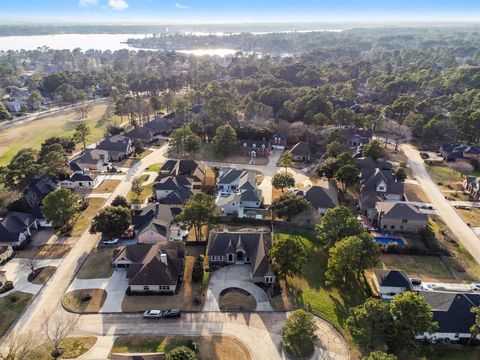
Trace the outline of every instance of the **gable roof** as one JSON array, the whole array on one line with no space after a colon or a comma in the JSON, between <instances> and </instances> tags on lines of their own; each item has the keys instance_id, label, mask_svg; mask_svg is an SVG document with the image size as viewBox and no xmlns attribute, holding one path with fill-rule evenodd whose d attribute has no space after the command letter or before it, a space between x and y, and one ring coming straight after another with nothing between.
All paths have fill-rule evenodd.
<instances>
[{"instance_id":1,"label":"gable roof","mask_svg":"<svg viewBox=\"0 0 480 360\"><path fill-rule=\"evenodd\" d=\"M173 191L178 190L183 187L184 188L188 188L192 186L192 184L191 180L186 177L182 175L180 176L168 176L159 180L155 185L155 189L158 190L169 190Z\"/></svg>"},{"instance_id":2,"label":"gable roof","mask_svg":"<svg viewBox=\"0 0 480 360\"><path fill-rule=\"evenodd\" d=\"M35 222L36 218L32 215L27 213L17 212L9 212L0 222L0 242L5 243L17 242L21 233L25 232L25 230Z\"/></svg>"},{"instance_id":3,"label":"gable roof","mask_svg":"<svg viewBox=\"0 0 480 360\"><path fill-rule=\"evenodd\" d=\"M247 229L234 232L225 231L223 232L211 232L207 252L209 256L215 255L226 256L227 253L235 251L240 248L246 253L246 256L251 258L251 271L253 277L258 277L273 274L267 256L272 244L271 233L265 230L252 230Z\"/></svg>"},{"instance_id":4,"label":"gable roof","mask_svg":"<svg viewBox=\"0 0 480 360\"><path fill-rule=\"evenodd\" d=\"M167 123L167 118L162 117L158 117L153 120L145 124L144 127L151 130L156 134L168 134L171 130L171 126Z\"/></svg>"},{"instance_id":5,"label":"gable roof","mask_svg":"<svg viewBox=\"0 0 480 360\"><path fill-rule=\"evenodd\" d=\"M387 193L394 194L403 195L404 191L404 182L396 182L391 171L389 170L384 170L377 168L363 168L360 173L361 181L361 192L369 192L371 193L376 192L377 186L381 181L385 181L387 188Z\"/></svg>"},{"instance_id":6,"label":"gable roof","mask_svg":"<svg viewBox=\"0 0 480 360\"><path fill-rule=\"evenodd\" d=\"M203 181L205 174L205 165L202 163L194 160L188 159L182 159L180 160L167 160L160 170L161 173L167 173L173 176L179 176L179 175L191 177L197 177L201 181Z\"/></svg>"},{"instance_id":7,"label":"gable roof","mask_svg":"<svg viewBox=\"0 0 480 360\"><path fill-rule=\"evenodd\" d=\"M395 203L391 202L379 202L376 206L377 211L383 219L400 219L415 220L419 220L428 221L428 215L421 212L418 208L411 204L407 203L399 202Z\"/></svg>"},{"instance_id":8,"label":"gable roof","mask_svg":"<svg viewBox=\"0 0 480 360\"><path fill-rule=\"evenodd\" d=\"M229 184L235 181L237 181L245 170L231 168L229 169L224 171L217 181L218 184Z\"/></svg>"},{"instance_id":9,"label":"gable roof","mask_svg":"<svg viewBox=\"0 0 480 360\"><path fill-rule=\"evenodd\" d=\"M473 324L475 320L475 315L470 312L471 307L480 306L480 294L461 293L457 293L433 291L420 291L419 294L422 295L432 308L433 314L433 321L438 322L438 327L434 332L445 333L470 333L470 328Z\"/></svg>"},{"instance_id":10,"label":"gable roof","mask_svg":"<svg viewBox=\"0 0 480 360\"><path fill-rule=\"evenodd\" d=\"M24 193L28 194L32 194L37 197L40 201L50 193L57 189L59 185L58 181L49 177L35 177L29 184L25 190Z\"/></svg>"},{"instance_id":11,"label":"gable roof","mask_svg":"<svg viewBox=\"0 0 480 360\"><path fill-rule=\"evenodd\" d=\"M181 210L180 208L172 207L162 204L156 203L158 204L150 204L143 208L142 208L140 212L133 216L132 222L135 230L138 233L142 233L145 229L150 228L162 235L166 237L170 226L174 222L176 217L180 214Z\"/></svg>"},{"instance_id":12,"label":"gable roof","mask_svg":"<svg viewBox=\"0 0 480 360\"><path fill-rule=\"evenodd\" d=\"M120 247L118 250L115 250L112 256L112 264L118 260L124 258L132 262L127 271L127 277L129 280L129 285L176 285L181 274L182 274L185 254L183 243L170 243L166 244L142 245L140 244ZM168 257L166 266L161 260L162 253Z\"/></svg>"},{"instance_id":13,"label":"gable roof","mask_svg":"<svg viewBox=\"0 0 480 360\"><path fill-rule=\"evenodd\" d=\"M312 154L311 148L308 142L298 142L298 143L294 145L290 151L292 155L297 156L311 156Z\"/></svg>"},{"instance_id":14,"label":"gable roof","mask_svg":"<svg viewBox=\"0 0 480 360\"><path fill-rule=\"evenodd\" d=\"M329 181L323 181L314 186L310 185L299 191L302 195L304 194L305 198L311 203L313 207L318 208L332 208L338 206L339 204L337 193Z\"/></svg>"},{"instance_id":15,"label":"gable roof","mask_svg":"<svg viewBox=\"0 0 480 360\"><path fill-rule=\"evenodd\" d=\"M106 154L98 153L98 156L93 156L95 153L99 152L94 149L85 149L81 155L76 158L72 159L69 164L72 171L81 171L86 168L91 168L89 169L96 168L99 161L107 162L108 160Z\"/></svg>"},{"instance_id":16,"label":"gable roof","mask_svg":"<svg viewBox=\"0 0 480 360\"><path fill-rule=\"evenodd\" d=\"M108 151L126 153L128 149L131 144L131 140L127 137L122 135L116 135L105 138L96 146L96 149L104 150Z\"/></svg>"},{"instance_id":17,"label":"gable roof","mask_svg":"<svg viewBox=\"0 0 480 360\"><path fill-rule=\"evenodd\" d=\"M383 270L375 269L374 274L380 286L404 288L412 291L413 287L407 275L404 271L398 270Z\"/></svg>"},{"instance_id":18,"label":"gable roof","mask_svg":"<svg viewBox=\"0 0 480 360\"><path fill-rule=\"evenodd\" d=\"M70 178L70 181L94 181L98 176L98 174L94 173L80 173L76 172L72 174Z\"/></svg>"},{"instance_id":19,"label":"gable roof","mask_svg":"<svg viewBox=\"0 0 480 360\"><path fill-rule=\"evenodd\" d=\"M129 138L133 141L134 140L138 140L146 142L150 142L152 140L153 136L154 135L152 130L145 127L136 127L130 131L124 134L126 135L124 136Z\"/></svg>"}]
</instances>

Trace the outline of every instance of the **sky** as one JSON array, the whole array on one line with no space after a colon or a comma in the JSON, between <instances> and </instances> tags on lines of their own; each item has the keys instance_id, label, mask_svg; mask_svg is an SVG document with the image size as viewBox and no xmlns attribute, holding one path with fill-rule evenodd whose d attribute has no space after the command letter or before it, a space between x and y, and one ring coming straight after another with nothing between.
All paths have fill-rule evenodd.
<instances>
[{"instance_id":1,"label":"sky","mask_svg":"<svg viewBox=\"0 0 480 360\"><path fill-rule=\"evenodd\" d=\"M37 19L66 20L115 21L175 22L182 23L261 22L325 21L375 21L379 22L424 21L480 21L480 0L177 0L22 0L18 1L0 0L0 19Z\"/></svg>"}]
</instances>

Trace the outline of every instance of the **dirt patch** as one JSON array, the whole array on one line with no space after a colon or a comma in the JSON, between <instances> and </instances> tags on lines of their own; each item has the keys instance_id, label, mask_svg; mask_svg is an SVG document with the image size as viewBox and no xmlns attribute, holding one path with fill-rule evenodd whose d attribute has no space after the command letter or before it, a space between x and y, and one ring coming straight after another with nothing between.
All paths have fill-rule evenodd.
<instances>
[{"instance_id":1,"label":"dirt patch","mask_svg":"<svg viewBox=\"0 0 480 360\"><path fill-rule=\"evenodd\" d=\"M467 210L461 209L457 209L457 211L462 218L467 224L468 225L474 227L480 227L480 209L476 208L471 208Z\"/></svg>"},{"instance_id":2,"label":"dirt patch","mask_svg":"<svg viewBox=\"0 0 480 360\"><path fill-rule=\"evenodd\" d=\"M50 278L54 273L56 271L56 267L52 266L47 266L36 270L35 273L31 273L28 277L28 281L34 284L41 285L45 284Z\"/></svg>"},{"instance_id":3,"label":"dirt patch","mask_svg":"<svg viewBox=\"0 0 480 360\"><path fill-rule=\"evenodd\" d=\"M76 290L66 293L63 298L63 304L65 308L69 311L77 313L84 313L99 312L103 305L107 296L107 292L102 289L84 289L80 290Z\"/></svg>"},{"instance_id":4,"label":"dirt patch","mask_svg":"<svg viewBox=\"0 0 480 360\"><path fill-rule=\"evenodd\" d=\"M112 353L142 353L167 352L178 346L196 343L200 357L203 359L228 360L232 359L239 360L249 360L252 358L249 350L246 345L234 338L229 336L203 336L199 337L167 336L134 336L130 337L117 337L112 348Z\"/></svg>"},{"instance_id":5,"label":"dirt patch","mask_svg":"<svg viewBox=\"0 0 480 360\"><path fill-rule=\"evenodd\" d=\"M100 248L95 249L90 253L80 269L77 274L76 277L80 279L92 279L107 278L111 277L113 272L113 268L111 265L111 261L114 248L110 247Z\"/></svg>"},{"instance_id":6,"label":"dirt patch","mask_svg":"<svg viewBox=\"0 0 480 360\"><path fill-rule=\"evenodd\" d=\"M289 291L285 285L286 284L282 281L280 284L280 293L278 294L274 294L273 296L269 296L269 300L272 307L275 311L286 311L293 310L295 307L294 302L293 304L292 298L289 294ZM267 293L269 293L268 290Z\"/></svg>"},{"instance_id":7,"label":"dirt patch","mask_svg":"<svg viewBox=\"0 0 480 360\"><path fill-rule=\"evenodd\" d=\"M91 191L91 193L95 194L104 193L111 193L114 191L121 181L119 180L114 180L108 179L110 180L105 180L96 188Z\"/></svg>"},{"instance_id":8,"label":"dirt patch","mask_svg":"<svg viewBox=\"0 0 480 360\"><path fill-rule=\"evenodd\" d=\"M144 311L148 309L157 308L161 310L171 308L179 308L185 311L199 311L203 308L204 298L203 296L200 304L194 304L193 301L194 295L198 292L203 292L204 290L203 283L192 283L192 271L195 257L191 256L186 256L184 275L184 279L180 286L180 288L176 295L162 295L144 296L140 295L130 296L125 296L122 303L122 311L127 312L133 312Z\"/></svg>"},{"instance_id":9,"label":"dirt patch","mask_svg":"<svg viewBox=\"0 0 480 360\"><path fill-rule=\"evenodd\" d=\"M29 247L25 250L19 250L15 256L19 258L24 258L31 259L36 258L37 260L56 259L61 259L65 257L71 249L71 245L67 244L45 244L45 245Z\"/></svg>"},{"instance_id":10,"label":"dirt patch","mask_svg":"<svg viewBox=\"0 0 480 360\"><path fill-rule=\"evenodd\" d=\"M219 306L220 310L225 311L254 311L257 305L255 298L251 294L244 290L237 288L229 288L222 291L219 296Z\"/></svg>"},{"instance_id":11,"label":"dirt patch","mask_svg":"<svg viewBox=\"0 0 480 360\"><path fill-rule=\"evenodd\" d=\"M429 202L429 200L427 196L419 185L413 184L406 184L404 185L404 189L405 197L409 200L407 201L420 202Z\"/></svg>"},{"instance_id":12,"label":"dirt patch","mask_svg":"<svg viewBox=\"0 0 480 360\"><path fill-rule=\"evenodd\" d=\"M107 200L102 198L95 197L88 199L88 207L81 213L79 215L75 221L71 234L71 237L77 237L81 235L90 225L92 221L95 216L104 205Z\"/></svg>"}]
</instances>

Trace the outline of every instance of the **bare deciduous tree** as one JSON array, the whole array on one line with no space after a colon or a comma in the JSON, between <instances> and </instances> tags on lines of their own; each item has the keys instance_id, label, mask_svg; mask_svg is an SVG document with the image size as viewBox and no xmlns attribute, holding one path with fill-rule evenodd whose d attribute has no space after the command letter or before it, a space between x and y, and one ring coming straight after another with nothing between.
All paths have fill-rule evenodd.
<instances>
[{"instance_id":1,"label":"bare deciduous tree","mask_svg":"<svg viewBox=\"0 0 480 360\"><path fill-rule=\"evenodd\" d=\"M0 360L27 360L33 358L36 352L37 352L38 344L34 337L32 335L22 336L18 336L15 334L11 334L5 342L0 349Z\"/></svg>"},{"instance_id":2,"label":"bare deciduous tree","mask_svg":"<svg viewBox=\"0 0 480 360\"><path fill-rule=\"evenodd\" d=\"M62 353L61 342L73 331L76 326L78 319L79 318L73 315L69 315L61 314L48 316L44 313L44 318L42 324L42 331L52 346L53 350L51 354L52 358L56 359L60 357Z\"/></svg>"},{"instance_id":3,"label":"bare deciduous tree","mask_svg":"<svg viewBox=\"0 0 480 360\"><path fill-rule=\"evenodd\" d=\"M38 269L39 265L39 263L37 259L33 258L31 259L24 259L21 266L26 271L32 274L35 274Z\"/></svg>"},{"instance_id":4,"label":"bare deciduous tree","mask_svg":"<svg viewBox=\"0 0 480 360\"><path fill-rule=\"evenodd\" d=\"M448 166L449 167L453 170L458 172L465 176L470 174L474 171L474 167L469 163L465 162L452 162L454 163L449 163Z\"/></svg>"}]
</instances>

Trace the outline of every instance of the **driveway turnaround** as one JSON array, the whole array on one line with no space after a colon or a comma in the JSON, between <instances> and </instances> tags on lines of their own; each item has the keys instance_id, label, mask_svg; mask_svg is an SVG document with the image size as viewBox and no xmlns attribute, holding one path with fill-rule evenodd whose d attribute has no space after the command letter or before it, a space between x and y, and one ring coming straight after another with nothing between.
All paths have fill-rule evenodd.
<instances>
[{"instance_id":1,"label":"driveway turnaround","mask_svg":"<svg viewBox=\"0 0 480 360\"><path fill-rule=\"evenodd\" d=\"M106 290L107 296L103 305L99 312L101 313L122 312L121 305L126 291L128 287L128 280L126 277L126 270L119 269L114 271L110 278L92 279L81 279L75 278L70 285L67 291L68 292L76 290L89 289L101 289Z\"/></svg>"},{"instance_id":2,"label":"driveway turnaround","mask_svg":"<svg viewBox=\"0 0 480 360\"><path fill-rule=\"evenodd\" d=\"M405 154L411 167L414 176L427 195L431 203L446 224L472 256L473 256L477 263L480 263L480 239L476 234L464 221L459 215L450 203L444 196L433 181L425 168L424 160L420 156L419 151L413 146L409 144L402 144L401 147Z\"/></svg>"},{"instance_id":3,"label":"driveway turnaround","mask_svg":"<svg viewBox=\"0 0 480 360\"><path fill-rule=\"evenodd\" d=\"M84 315L80 316L74 335L79 336L95 336L104 337L106 344L115 336L130 336L141 335L176 336L226 335L236 338L248 347L252 355L252 360L272 360L287 359L281 345L281 335L284 323L290 313L282 312L252 313L235 313L203 312L183 314L180 319L144 320L141 314ZM317 317L316 322L320 326L317 334L320 339L316 344L315 355L311 358L316 360L325 359L349 360L349 348L344 338L328 323ZM88 353L82 358L94 360L104 360L106 357L94 357L95 353L102 355L102 348L106 348L102 341ZM95 351L98 345L99 351Z\"/></svg>"},{"instance_id":4,"label":"driveway turnaround","mask_svg":"<svg viewBox=\"0 0 480 360\"><path fill-rule=\"evenodd\" d=\"M14 287L11 291L1 294L0 293L0 298L10 295L11 292L19 291L31 294L37 294L41 289L45 285L41 284L34 284L28 281L28 276L30 272L28 269L24 269L23 263L27 261L26 259L18 258L14 258L8 262L4 265L0 267L0 271L6 271L7 280L12 281ZM40 268L48 266L52 266L56 267L61 261L61 259L50 259L46 260L37 260L37 268Z\"/></svg>"},{"instance_id":5,"label":"driveway turnaround","mask_svg":"<svg viewBox=\"0 0 480 360\"><path fill-rule=\"evenodd\" d=\"M230 288L239 288L248 292L255 298L257 304L256 311L273 311L267 295L264 290L253 283L250 276L250 265L230 265L219 269L211 274L203 311L220 311L219 304L218 304L220 293L224 290Z\"/></svg>"}]
</instances>

